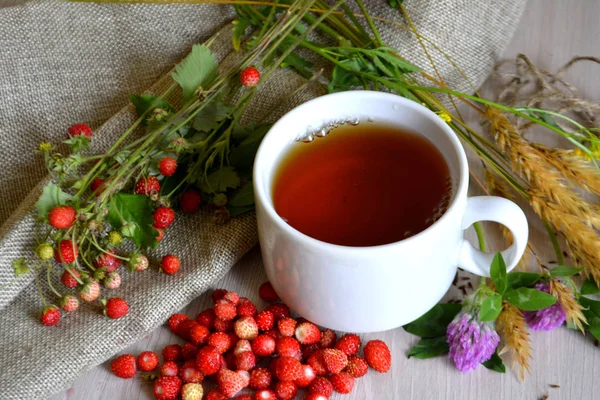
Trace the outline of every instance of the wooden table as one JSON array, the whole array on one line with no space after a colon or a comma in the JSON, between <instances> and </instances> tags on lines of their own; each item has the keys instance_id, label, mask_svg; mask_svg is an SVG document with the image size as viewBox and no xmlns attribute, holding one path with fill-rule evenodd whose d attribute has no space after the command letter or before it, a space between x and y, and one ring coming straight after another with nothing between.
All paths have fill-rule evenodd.
<instances>
[{"instance_id":1,"label":"wooden table","mask_svg":"<svg viewBox=\"0 0 600 400\"><path fill-rule=\"evenodd\" d=\"M534 361L531 374L523 384L512 371L502 375L481 367L469 374L463 375L444 357L428 360L406 359L406 353L419 339L400 329L377 334L362 335L363 341L379 337L388 343L393 354L393 369L385 375L372 372L358 381L351 395L334 395L330 399L372 399L376 400L407 399L425 400L436 399L536 400L548 395L550 400L569 399L600 399L600 351L594 347L590 340L575 332L562 328L549 333L532 333ZM519 53L524 53L540 67L555 70L575 55L599 55L600 27L597 20L600 13L600 2L593 0L566 1L562 0L530 0L519 27L505 55L508 59ZM132 400L153 399L152 385L139 379L124 380L114 377L109 371L107 362L81 375L69 390L53 396L51 400ZM236 291L241 295L257 300L256 289L265 279L258 250L249 254L220 282L214 286ZM600 67L588 62L575 67L568 79L581 89L586 99L600 100L600 80L596 77ZM124 351L134 354L147 350L159 351L167 344L180 342L166 327L160 327L142 340ZM541 251L541 257L552 258L549 246L544 246L545 236L540 226L533 224L531 235ZM210 295L206 293L182 311L191 316L210 306ZM560 385L560 388L550 388L549 384ZM258 301L259 307L265 305Z\"/></svg>"}]
</instances>

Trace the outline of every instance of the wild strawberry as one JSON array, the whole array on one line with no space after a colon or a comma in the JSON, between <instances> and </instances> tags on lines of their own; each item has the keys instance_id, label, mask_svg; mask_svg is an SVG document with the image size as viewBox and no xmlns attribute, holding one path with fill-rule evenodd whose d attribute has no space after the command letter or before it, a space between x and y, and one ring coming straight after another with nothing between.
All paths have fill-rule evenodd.
<instances>
[{"instance_id":1,"label":"wild strawberry","mask_svg":"<svg viewBox=\"0 0 600 400\"><path fill-rule=\"evenodd\" d=\"M272 303L276 302L279 298L277 294L269 281L262 283L259 289L259 297L263 300L267 302Z\"/></svg>"},{"instance_id":2,"label":"wild strawberry","mask_svg":"<svg viewBox=\"0 0 600 400\"><path fill-rule=\"evenodd\" d=\"M182 386L181 393L182 400L202 400L204 392L201 384L197 383L187 383Z\"/></svg>"},{"instance_id":3,"label":"wild strawberry","mask_svg":"<svg viewBox=\"0 0 600 400\"><path fill-rule=\"evenodd\" d=\"M251 344L248 340L242 339L236 343L234 350L234 355L237 355L248 351L252 352L252 348Z\"/></svg>"},{"instance_id":4,"label":"wild strawberry","mask_svg":"<svg viewBox=\"0 0 600 400\"><path fill-rule=\"evenodd\" d=\"M241 317L242 316L255 317L257 313L257 308L251 301L246 298L240 298L239 305L238 303L237 310L237 315Z\"/></svg>"},{"instance_id":5,"label":"wild strawberry","mask_svg":"<svg viewBox=\"0 0 600 400\"><path fill-rule=\"evenodd\" d=\"M226 321L233 320L237 315L237 311L236 307L233 303L228 300L224 299L220 299L215 303L214 310L216 317L222 320Z\"/></svg>"},{"instance_id":6,"label":"wild strawberry","mask_svg":"<svg viewBox=\"0 0 600 400\"><path fill-rule=\"evenodd\" d=\"M166 346L163 350L162 354L165 361L177 361L181 359L181 346L177 344L172 344L167 346Z\"/></svg>"},{"instance_id":7,"label":"wild strawberry","mask_svg":"<svg viewBox=\"0 0 600 400\"><path fill-rule=\"evenodd\" d=\"M264 332L264 334L269 336L273 338L276 342L277 341L283 337L278 330L278 329L275 329L275 328L268 331Z\"/></svg>"},{"instance_id":8,"label":"wild strawberry","mask_svg":"<svg viewBox=\"0 0 600 400\"><path fill-rule=\"evenodd\" d=\"M241 370L249 371L256 366L256 358L253 352L249 351L246 351L239 354L235 355L235 363L236 369Z\"/></svg>"},{"instance_id":9,"label":"wild strawberry","mask_svg":"<svg viewBox=\"0 0 600 400\"><path fill-rule=\"evenodd\" d=\"M246 382L242 376L236 372L225 368L224 368L217 372L217 384L220 390L225 396L230 397L234 396L246 386Z\"/></svg>"},{"instance_id":10,"label":"wild strawberry","mask_svg":"<svg viewBox=\"0 0 600 400\"><path fill-rule=\"evenodd\" d=\"M276 347L276 341L272 337L263 334L258 336L253 340L252 345L252 350L257 356L264 357L272 355L275 351Z\"/></svg>"},{"instance_id":11,"label":"wild strawberry","mask_svg":"<svg viewBox=\"0 0 600 400\"><path fill-rule=\"evenodd\" d=\"M314 393L308 393L304 398L304 400L328 400L328 397L320 394Z\"/></svg>"},{"instance_id":12,"label":"wild strawberry","mask_svg":"<svg viewBox=\"0 0 600 400\"><path fill-rule=\"evenodd\" d=\"M300 377L295 380L294 383L299 387L305 387L309 386L312 381L316 378L316 375L313 369L310 365L302 365L301 373Z\"/></svg>"},{"instance_id":13,"label":"wild strawberry","mask_svg":"<svg viewBox=\"0 0 600 400\"><path fill-rule=\"evenodd\" d=\"M295 331L295 335L298 340L301 344L310 344L319 343L321 339L321 333L318 327L312 323L308 322L304 322L299 324Z\"/></svg>"},{"instance_id":14,"label":"wild strawberry","mask_svg":"<svg viewBox=\"0 0 600 400\"><path fill-rule=\"evenodd\" d=\"M212 202L216 207L224 207L226 206L228 202L228 198L226 194L222 193L218 193L214 195Z\"/></svg>"},{"instance_id":15,"label":"wild strawberry","mask_svg":"<svg viewBox=\"0 0 600 400\"><path fill-rule=\"evenodd\" d=\"M103 281L104 286L110 289L115 289L121 286L121 276L116 272L110 272Z\"/></svg>"},{"instance_id":16,"label":"wild strawberry","mask_svg":"<svg viewBox=\"0 0 600 400\"><path fill-rule=\"evenodd\" d=\"M104 268L104 271L108 273L115 271L122 266L122 262L119 258L115 257L116 253L112 250L107 253L101 253L94 261L94 266L97 268Z\"/></svg>"},{"instance_id":17,"label":"wild strawberry","mask_svg":"<svg viewBox=\"0 0 600 400\"><path fill-rule=\"evenodd\" d=\"M126 316L129 310L128 303L124 300L120 298L111 298L106 301L105 310L105 315L112 319L117 319Z\"/></svg>"},{"instance_id":18,"label":"wild strawberry","mask_svg":"<svg viewBox=\"0 0 600 400\"><path fill-rule=\"evenodd\" d=\"M219 318L216 318L214 322L214 330L217 332L229 332L233 331L234 323L233 319L231 320L223 320Z\"/></svg>"},{"instance_id":19,"label":"wild strawberry","mask_svg":"<svg viewBox=\"0 0 600 400\"><path fill-rule=\"evenodd\" d=\"M327 375L328 371L327 372L327 367L324 360L323 354L323 350L319 350L311 355L307 360L307 364L311 366L315 372L317 376L322 376Z\"/></svg>"},{"instance_id":20,"label":"wild strawberry","mask_svg":"<svg viewBox=\"0 0 600 400\"><path fill-rule=\"evenodd\" d=\"M219 300L223 299L223 298L228 292L227 290L223 289L216 289L212 292L211 296L213 303L215 303Z\"/></svg>"},{"instance_id":21,"label":"wild strawberry","mask_svg":"<svg viewBox=\"0 0 600 400\"><path fill-rule=\"evenodd\" d=\"M160 173L164 176L171 176L175 174L177 167L177 161L174 159L170 157L165 157L160 160L159 165L159 169Z\"/></svg>"},{"instance_id":22,"label":"wild strawberry","mask_svg":"<svg viewBox=\"0 0 600 400\"><path fill-rule=\"evenodd\" d=\"M180 266L180 261L178 257L174 255L170 254L168 254L162 258L160 267L161 271L168 275L174 274L175 273L179 270Z\"/></svg>"},{"instance_id":23,"label":"wild strawberry","mask_svg":"<svg viewBox=\"0 0 600 400\"><path fill-rule=\"evenodd\" d=\"M52 259L54 255L54 250L50 244L49 243L45 243L37 247L37 256L42 260L46 261Z\"/></svg>"},{"instance_id":24,"label":"wild strawberry","mask_svg":"<svg viewBox=\"0 0 600 400\"><path fill-rule=\"evenodd\" d=\"M234 400L252 400L255 398L249 394L242 394L235 397Z\"/></svg>"},{"instance_id":25,"label":"wild strawberry","mask_svg":"<svg viewBox=\"0 0 600 400\"><path fill-rule=\"evenodd\" d=\"M134 356L129 354L125 354L118 357L111 362L110 369L112 373L118 377L125 379L129 379L135 376L137 371L136 366L136 360Z\"/></svg>"},{"instance_id":26,"label":"wild strawberry","mask_svg":"<svg viewBox=\"0 0 600 400\"><path fill-rule=\"evenodd\" d=\"M260 331L267 331L273 328L275 319L273 313L269 311L262 311L256 315L255 319L257 323L258 327Z\"/></svg>"},{"instance_id":27,"label":"wild strawberry","mask_svg":"<svg viewBox=\"0 0 600 400\"><path fill-rule=\"evenodd\" d=\"M268 368L272 375L276 377L276 368L277 362L279 358L280 357L276 356L271 358L268 365Z\"/></svg>"},{"instance_id":28,"label":"wild strawberry","mask_svg":"<svg viewBox=\"0 0 600 400\"><path fill-rule=\"evenodd\" d=\"M213 308L210 308L203 311L197 316L196 320L199 324L204 326L208 328L210 330L214 328L214 322L216 318L216 316Z\"/></svg>"},{"instance_id":29,"label":"wild strawberry","mask_svg":"<svg viewBox=\"0 0 600 400\"><path fill-rule=\"evenodd\" d=\"M291 318L284 318L279 320L277 324L279 332L280 332L282 336L290 337L293 336L296 329L297 322L295 319Z\"/></svg>"},{"instance_id":30,"label":"wild strawberry","mask_svg":"<svg viewBox=\"0 0 600 400\"><path fill-rule=\"evenodd\" d=\"M194 322L189 330L188 337L191 342L198 346L206 345L211 334L208 328L204 326L199 324L195 321L191 321Z\"/></svg>"},{"instance_id":31,"label":"wild strawberry","mask_svg":"<svg viewBox=\"0 0 600 400\"><path fill-rule=\"evenodd\" d=\"M353 388L354 384L354 378L345 372L339 372L341 373L336 373L330 376L330 381L335 391L339 393L346 394L351 392Z\"/></svg>"},{"instance_id":32,"label":"wild strawberry","mask_svg":"<svg viewBox=\"0 0 600 400\"><path fill-rule=\"evenodd\" d=\"M231 341L229 337L226 333L222 332L216 332L211 334L208 338L208 345L214 348L221 354L225 353L231 346Z\"/></svg>"},{"instance_id":33,"label":"wild strawberry","mask_svg":"<svg viewBox=\"0 0 600 400\"><path fill-rule=\"evenodd\" d=\"M256 392L255 393L254 400L277 400L276 395L272 390L268 389L263 389Z\"/></svg>"},{"instance_id":34,"label":"wild strawberry","mask_svg":"<svg viewBox=\"0 0 600 400\"><path fill-rule=\"evenodd\" d=\"M135 252L130 255L130 259L127 266L129 270L133 272L133 271L140 272L145 270L148 268L149 264L148 258L140 253Z\"/></svg>"},{"instance_id":35,"label":"wild strawberry","mask_svg":"<svg viewBox=\"0 0 600 400\"><path fill-rule=\"evenodd\" d=\"M62 297L60 301L60 306L64 311L69 312L73 312L77 310L79 306L79 302L77 298L71 294L67 294Z\"/></svg>"},{"instance_id":36,"label":"wild strawberry","mask_svg":"<svg viewBox=\"0 0 600 400\"><path fill-rule=\"evenodd\" d=\"M327 397L328 399L332 395L333 391L333 386L331 382L326 378L322 377L318 377L313 380L308 389L309 393L319 394Z\"/></svg>"},{"instance_id":37,"label":"wild strawberry","mask_svg":"<svg viewBox=\"0 0 600 400\"><path fill-rule=\"evenodd\" d=\"M161 376L177 376L179 373L179 368L178 364L174 361L167 361L161 366L160 371Z\"/></svg>"},{"instance_id":38,"label":"wild strawberry","mask_svg":"<svg viewBox=\"0 0 600 400\"><path fill-rule=\"evenodd\" d=\"M391 364L391 355L390 351L388 347L383 341L379 340L373 340L368 342L365 346L363 350L365 359L370 366L377 371L381 373L384 373L390 370Z\"/></svg>"},{"instance_id":39,"label":"wild strawberry","mask_svg":"<svg viewBox=\"0 0 600 400\"><path fill-rule=\"evenodd\" d=\"M368 371L368 365L365 359L356 355L352 355L348 357L348 364L345 371L354 378L359 378L365 375Z\"/></svg>"},{"instance_id":40,"label":"wild strawberry","mask_svg":"<svg viewBox=\"0 0 600 400\"><path fill-rule=\"evenodd\" d=\"M272 377L271 373L268 369L261 367L257 367L250 371L250 375L249 384L250 388L257 390L261 389L265 389L269 387L271 383Z\"/></svg>"},{"instance_id":41,"label":"wild strawberry","mask_svg":"<svg viewBox=\"0 0 600 400\"><path fill-rule=\"evenodd\" d=\"M87 124L83 123L77 123L68 128L68 133L71 137L80 136L82 135L86 137L92 137L93 133L91 129Z\"/></svg>"},{"instance_id":42,"label":"wild strawberry","mask_svg":"<svg viewBox=\"0 0 600 400\"><path fill-rule=\"evenodd\" d=\"M305 345L301 347L302 351L302 358L303 360L307 360L312 354L321 349L319 344L314 343L316 344Z\"/></svg>"},{"instance_id":43,"label":"wild strawberry","mask_svg":"<svg viewBox=\"0 0 600 400\"><path fill-rule=\"evenodd\" d=\"M195 361L199 348L195 345L191 343L187 342L189 343L185 343L182 347L182 358L186 361L190 360L194 360L194 364L195 366Z\"/></svg>"},{"instance_id":44,"label":"wild strawberry","mask_svg":"<svg viewBox=\"0 0 600 400\"><path fill-rule=\"evenodd\" d=\"M348 363L348 359L346 354L340 350L334 349L323 349L323 359L326 366L328 372L335 374L340 372L346 367Z\"/></svg>"},{"instance_id":45,"label":"wild strawberry","mask_svg":"<svg viewBox=\"0 0 600 400\"><path fill-rule=\"evenodd\" d=\"M157 379L154 384L154 393L157 400L175 400L181 391L182 383L180 378L176 376L164 376Z\"/></svg>"},{"instance_id":46,"label":"wild strawberry","mask_svg":"<svg viewBox=\"0 0 600 400\"><path fill-rule=\"evenodd\" d=\"M167 228L174 222L175 216L173 209L166 207L159 207L154 211L153 216L154 223L153 226L154 228L163 229Z\"/></svg>"},{"instance_id":47,"label":"wild strawberry","mask_svg":"<svg viewBox=\"0 0 600 400\"><path fill-rule=\"evenodd\" d=\"M335 345L334 348L342 351L348 355L352 355L357 354L359 350L361 345L361 341L359 337L355 334L346 334L339 339Z\"/></svg>"},{"instance_id":48,"label":"wild strawberry","mask_svg":"<svg viewBox=\"0 0 600 400\"><path fill-rule=\"evenodd\" d=\"M236 373L237 373L242 377L244 384L244 388L248 387L249 383L250 375L248 371L241 370L237 370Z\"/></svg>"},{"instance_id":49,"label":"wild strawberry","mask_svg":"<svg viewBox=\"0 0 600 400\"><path fill-rule=\"evenodd\" d=\"M171 331L172 332L177 334L178 332L178 328L182 322L190 320L188 316L184 314L174 314L169 318L168 323L168 325Z\"/></svg>"},{"instance_id":50,"label":"wild strawberry","mask_svg":"<svg viewBox=\"0 0 600 400\"><path fill-rule=\"evenodd\" d=\"M158 232L158 236L156 238L157 242L161 242L164 236L164 231L163 229L155 228L154 229Z\"/></svg>"},{"instance_id":51,"label":"wild strawberry","mask_svg":"<svg viewBox=\"0 0 600 400\"><path fill-rule=\"evenodd\" d=\"M49 224L53 227L57 229L66 229L70 228L73 224L76 218L76 212L74 208L70 206L59 206L54 208L49 212L48 216Z\"/></svg>"},{"instance_id":52,"label":"wild strawberry","mask_svg":"<svg viewBox=\"0 0 600 400\"><path fill-rule=\"evenodd\" d=\"M293 399L296 395L298 391L298 388L293 381L279 381L275 386L274 391L276 395L277 399L285 400L289 400Z\"/></svg>"},{"instance_id":53,"label":"wild strawberry","mask_svg":"<svg viewBox=\"0 0 600 400\"><path fill-rule=\"evenodd\" d=\"M180 369L179 375L183 382L188 383L200 383L203 381L204 377L200 371L197 368L196 364L194 360L189 360L184 363Z\"/></svg>"},{"instance_id":54,"label":"wild strawberry","mask_svg":"<svg viewBox=\"0 0 600 400\"><path fill-rule=\"evenodd\" d=\"M196 361L199 371L204 375L211 375L215 373L220 369L221 365L221 358L220 354L216 349L211 346L207 346L200 349L197 355Z\"/></svg>"},{"instance_id":55,"label":"wild strawberry","mask_svg":"<svg viewBox=\"0 0 600 400\"><path fill-rule=\"evenodd\" d=\"M266 308L265 310L270 311L272 312L275 318L275 321L278 321L283 318L290 317L291 315L290 310L288 306L282 303L275 303Z\"/></svg>"},{"instance_id":56,"label":"wild strawberry","mask_svg":"<svg viewBox=\"0 0 600 400\"><path fill-rule=\"evenodd\" d=\"M90 186L90 188L91 192L98 196L102 193L104 189L104 185L105 181L103 179L99 178L95 178L92 182Z\"/></svg>"},{"instance_id":57,"label":"wild strawberry","mask_svg":"<svg viewBox=\"0 0 600 400\"><path fill-rule=\"evenodd\" d=\"M76 280L81 278L80 274L77 270L73 269L69 269L65 268L65 270L62 275L61 279L61 283L65 286L69 288L73 288L77 287L79 283L79 282Z\"/></svg>"},{"instance_id":58,"label":"wild strawberry","mask_svg":"<svg viewBox=\"0 0 600 400\"><path fill-rule=\"evenodd\" d=\"M284 381L293 381L301 377L302 373L302 367L300 362L295 358L286 356L282 356L277 359L276 364L276 375L279 380Z\"/></svg>"},{"instance_id":59,"label":"wild strawberry","mask_svg":"<svg viewBox=\"0 0 600 400\"><path fill-rule=\"evenodd\" d=\"M135 194L144 194L146 195L160 192L161 185L157 178L153 176L142 178L136 182L135 189Z\"/></svg>"},{"instance_id":60,"label":"wild strawberry","mask_svg":"<svg viewBox=\"0 0 600 400\"><path fill-rule=\"evenodd\" d=\"M67 264L73 263L78 256L78 249L76 245L70 240L62 240L59 244L57 249L55 249L55 257L56 261L60 263Z\"/></svg>"},{"instance_id":61,"label":"wild strawberry","mask_svg":"<svg viewBox=\"0 0 600 400\"><path fill-rule=\"evenodd\" d=\"M250 87L255 87L259 83L260 79L260 73L255 67L251 66L241 71L240 76L240 81L243 86Z\"/></svg>"},{"instance_id":62,"label":"wild strawberry","mask_svg":"<svg viewBox=\"0 0 600 400\"><path fill-rule=\"evenodd\" d=\"M47 326L51 326L55 325L59 322L61 318L61 314L59 308L53 305L49 305L44 308L41 315L41 321L43 325Z\"/></svg>"},{"instance_id":63,"label":"wild strawberry","mask_svg":"<svg viewBox=\"0 0 600 400\"><path fill-rule=\"evenodd\" d=\"M137 367L140 371L147 372L153 371L158 365L159 361L158 355L156 353L149 351L145 351L140 354L137 359Z\"/></svg>"},{"instance_id":64,"label":"wild strawberry","mask_svg":"<svg viewBox=\"0 0 600 400\"><path fill-rule=\"evenodd\" d=\"M254 318L248 316L244 316L235 321L234 326L234 330L236 335L241 339L251 340L255 339L258 335L258 326Z\"/></svg>"},{"instance_id":65,"label":"wild strawberry","mask_svg":"<svg viewBox=\"0 0 600 400\"><path fill-rule=\"evenodd\" d=\"M335 344L337 340L337 335L334 331L330 329L325 329L321 334L320 347L323 349L328 348L332 348Z\"/></svg>"},{"instance_id":66,"label":"wild strawberry","mask_svg":"<svg viewBox=\"0 0 600 400\"><path fill-rule=\"evenodd\" d=\"M291 337L283 337L276 341L276 351L278 355L283 356L293 357L300 360L302 354L301 349L299 342L295 339Z\"/></svg>"},{"instance_id":67,"label":"wild strawberry","mask_svg":"<svg viewBox=\"0 0 600 400\"><path fill-rule=\"evenodd\" d=\"M99 283L95 280L91 279L86 282L78 289L78 293L82 300L88 302L92 302L99 298L100 292L100 288Z\"/></svg>"},{"instance_id":68,"label":"wild strawberry","mask_svg":"<svg viewBox=\"0 0 600 400\"><path fill-rule=\"evenodd\" d=\"M193 213L197 212L200 208L200 206L202 199L201 193L194 189L188 189L180 196L179 201L179 205L181 210L185 213Z\"/></svg>"},{"instance_id":69,"label":"wild strawberry","mask_svg":"<svg viewBox=\"0 0 600 400\"><path fill-rule=\"evenodd\" d=\"M203 400L227 400L227 397L224 395L222 393L219 389L214 389L209 392L208 392L206 396Z\"/></svg>"},{"instance_id":70,"label":"wild strawberry","mask_svg":"<svg viewBox=\"0 0 600 400\"><path fill-rule=\"evenodd\" d=\"M234 304L237 308L237 306L239 303L240 299L239 295L235 292L227 292L223 297L223 299L227 300Z\"/></svg>"}]
</instances>

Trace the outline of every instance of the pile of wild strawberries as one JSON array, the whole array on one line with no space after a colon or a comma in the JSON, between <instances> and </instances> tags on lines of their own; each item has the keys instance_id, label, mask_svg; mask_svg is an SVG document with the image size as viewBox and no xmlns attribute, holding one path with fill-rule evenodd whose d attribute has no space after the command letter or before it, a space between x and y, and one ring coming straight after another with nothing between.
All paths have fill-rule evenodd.
<instances>
[{"instance_id":1,"label":"pile of wild strawberries","mask_svg":"<svg viewBox=\"0 0 600 400\"><path fill-rule=\"evenodd\" d=\"M302 318L291 318L290 307L278 301L278 296L268 281L259 288L260 297L271 304L265 310L258 312L257 307L248 299L222 289L215 290L212 295L215 307L202 311L194 321L184 314L173 314L168 321L169 328L187 342L183 346L172 344L165 347L162 353L164 362L160 368L160 376L154 381L154 394L158 400L174 400L180 397L184 400L222 400L232 398L239 400L287 400L296 398L299 388L307 388L306 400L327 400L334 391L344 394L350 393L353 388L355 379L364 376L370 367L383 374L391 368L391 354L386 344L380 340L369 341L363 348L364 358L358 355L362 342L356 334L347 334L338 339L334 331L327 329L322 331L314 324ZM129 354L122 355L111 362L111 370L116 376L127 379L134 377L138 370L146 372L154 371L159 365L158 354L146 350L136 358ZM205 395L201 384L205 379L215 382L217 387ZM249 387L254 393L239 393Z\"/></svg>"}]
</instances>

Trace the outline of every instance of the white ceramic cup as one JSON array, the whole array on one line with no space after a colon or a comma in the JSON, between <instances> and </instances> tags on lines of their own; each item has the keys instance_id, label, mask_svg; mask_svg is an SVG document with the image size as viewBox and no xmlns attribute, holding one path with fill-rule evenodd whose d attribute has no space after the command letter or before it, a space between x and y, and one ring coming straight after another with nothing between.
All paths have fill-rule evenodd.
<instances>
[{"instance_id":1,"label":"white ceramic cup","mask_svg":"<svg viewBox=\"0 0 600 400\"><path fill-rule=\"evenodd\" d=\"M302 104L285 115L273 126L264 138L256 156L253 175L260 245L267 276L281 299L301 316L321 326L348 332L368 332L392 329L415 320L434 306L448 290L459 267L482 276L488 276L493 254L476 250L464 237L464 230L477 221L494 221L509 227L515 242L502 253L509 270L515 266L525 250L528 238L528 229L525 215L517 205L503 198L487 196L467 198L469 178L466 155L456 135L439 116L417 103L395 95L372 91L350 91L323 96ZM449 167L454 186L451 203L445 214L427 229L407 239L390 244L367 247L350 247L331 244L317 240L298 231L286 223L275 211L272 198L273 181L280 159L298 139L332 121L359 117L361 125L373 122L394 125L426 136L441 152Z\"/></svg>"}]
</instances>

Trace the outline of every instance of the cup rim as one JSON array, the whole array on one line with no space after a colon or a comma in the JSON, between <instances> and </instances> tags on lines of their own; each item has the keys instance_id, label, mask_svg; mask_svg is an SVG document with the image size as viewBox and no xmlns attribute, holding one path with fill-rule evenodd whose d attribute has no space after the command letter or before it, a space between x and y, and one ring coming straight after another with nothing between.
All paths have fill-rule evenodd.
<instances>
[{"instance_id":1,"label":"cup rim","mask_svg":"<svg viewBox=\"0 0 600 400\"><path fill-rule=\"evenodd\" d=\"M352 90L350 91L327 94L310 100L292 109L282 116L269 130L264 137L257 151L253 167L253 182L256 206L262 205L264 210L277 226L287 234L292 235L306 244L323 249L365 253L390 249L403 245L412 243L442 225L458 208L458 200L466 195L468 184L468 164L465 152L457 136L447 124L434 112L416 102L395 94L366 90ZM430 120L446 134L458 158L459 174L459 184L451 203L445 213L433 224L411 237L390 243L372 246L351 246L341 245L325 242L307 235L288 224L275 210L272 198L266 193L262 169L264 169L262 159L268 145L269 138L277 132L284 121L304 112L316 103L337 101L338 98L348 98L354 98L358 101L393 101L401 107L408 108L422 115Z\"/></svg>"}]
</instances>

